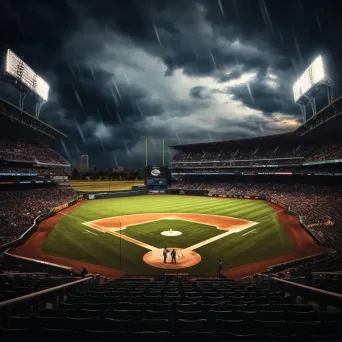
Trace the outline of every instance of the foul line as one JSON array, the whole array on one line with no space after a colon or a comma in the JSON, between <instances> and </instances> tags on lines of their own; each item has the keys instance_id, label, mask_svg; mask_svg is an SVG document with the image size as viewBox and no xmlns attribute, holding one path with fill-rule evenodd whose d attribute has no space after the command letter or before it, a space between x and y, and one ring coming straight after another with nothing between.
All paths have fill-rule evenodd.
<instances>
[{"instance_id":1,"label":"foul line","mask_svg":"<svg viewBox=\"0 0 342 342\"><path fill-rule=\"evenodd\" d=\"M247 225L232 229L226 232L213 237L208 239L189 247L185 248L185 250L187 250L191 251L199 248L218 240L223 238L231 234L240 232L257 224L257 223L254 222Z\"/></svg>"},{"instance_id":2,"label":"foul line","mask_svg":"<svg viewBox=\"0 0 342 342\"><path fill-rule=\"evenodd\" d=\"M274 212L272 212L272 213L262 217L257 221L258 223L264 219L270 216L272 216L284 211L285 211L285 209L281 209L281 210Z\"/></svg>"},{"instance_id":3,"label":"foul line","mask_svg":"<svg viewBox=\"0 0 342 342\"><path fill-rule=\"evenodd\" d=\"M124 240L128 241L132 243L150 250L154 250L158 248L153 246L152 246L145 243L136 239L132 238L122 234L120 234L116 232L108 232L108 233L116 236Z\"/></svg>"},{"instance_id":4,"label":"foul line","mask_svg":"<svg viewBox=\"0 0 342 342\"><path fill-rule=\"evenodd\" d=\"M256 231L256 229L254 229L244 234L241 235L244 236L251 233Z\"/></svg>"},{"instance_id":5,"label":"foul line","mask_svg":"<svg viewBox=\"0 0 342 342\"><path fill-rule=\"evenodd\" d=\"M88 230L85 230L86 233L89 233L97 236L99 235L95 233Z\"/></svg>"}]
</instances>

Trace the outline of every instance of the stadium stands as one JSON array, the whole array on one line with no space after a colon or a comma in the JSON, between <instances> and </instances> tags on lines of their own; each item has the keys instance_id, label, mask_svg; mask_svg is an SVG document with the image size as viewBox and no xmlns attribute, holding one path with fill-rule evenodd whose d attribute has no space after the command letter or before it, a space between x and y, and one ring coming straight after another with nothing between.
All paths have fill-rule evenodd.
<instances>
[{"instance_id":1,"label":"stadium stands","mask_svg":"<svg viewBox=\"0 0 342 342\"><path fill-rule=\"evenodd\" d=\"M342 188L334 185L304 184L280 183L265 182L265 183L236 182L228 183L187 183L183 181L179 183L175 182L171 188L188 189L200 189L209 191L209 196L223 195L229 197L243 197L247 198L264 196L266 198L271 199L288 206L290 210L300 216L301 220L314 235L325 244L337 247L342 245Z\"/></svg>"},{"instance_id":2,"label":"stadium stands","mask_svg":"<svg viewBox=\"0 0 342 342\"><path fill-rule=\"evenodd\" d=\"M283 146L275 145L264 149L255 145L244 150L234 147L234 149L228 147L225 149L221 148L215 152L208 152L204 149L199 152L186 152L179 149L176 153L171 164L173 167L216 166L240 166L263 165L272 165L276 164L280 165L299 164L310 162L318 162L330 160L342 159L342 142L333 142L328 144L318 145L307 144L307 145L300 144L293 146Z\"/></svg>"},{"instance_id":3,"label":"stadium stands","mask_svg":"<svg viewBox=\"0 0 342 342\"><path fill-rule=\"evenodd\" d=\"M6 341L24 337L28 340L49 341L107 341L127 339L138 341L174 340L223 341L251 340L256 341L313 341L338 340L342 337L339 325L342 317L339 308L318 308L317 304L302 304L297 301L296 286L286 291L273 289L261 280L255 285L240 281L203 279L193 280L186 278L158 277L154 279L121 279L107 282L86 288L72 287L65 289L62 302L52 301L55 305L48 307L39 307L33 311L28 309L24 302L4 320L0 331L2 339ZM307 298L316 293L307 291ZM6 311L6 301L3 306L2 311ZM329 295L324 297L329 302Z\"/></svg>"},{"instance_id":4,"label":"stadium stands","mask_svg":"<svg viewBox=\"0 0 342 342\"><path fill-rule=\"evenodd\" d=\"M59 205L70 202L78 198L77 193L69 186L51 186L47 187L43 187L27 189L5 190L0 190L0 245L16 239L28 229L32 225L34 220L38 215L47 213L48 212Z\"/></svg>"},{"instance_id":5,"label":"stadium stands","mask_svg":"<svg viewBox=\"0 0 342 342\"><path fill-rule=\"evenodd\" d=\"M35 162L51 164L55 164L70 165L64 158L54 151L42 143L36 141L18 140L0 140L0 159L7 161L18 161Z\"/></svg>"}]
</instances>

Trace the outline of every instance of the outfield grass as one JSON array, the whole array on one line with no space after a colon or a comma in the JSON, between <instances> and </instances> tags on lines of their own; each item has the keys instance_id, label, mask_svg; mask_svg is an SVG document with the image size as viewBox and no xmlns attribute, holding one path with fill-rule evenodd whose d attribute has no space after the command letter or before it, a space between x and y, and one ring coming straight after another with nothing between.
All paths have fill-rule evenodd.
<instances>
[{"instance_id":1,"label":"outfield grass","mask_svg":"<svg viewBox=\"0 0 342 342\"><path fill-rule=\"evenodd\" d=\"M181 271L197 274L215 273L217 258L223 258L224 268L237 266L292 252L294 246L273 210L266 202L234 199L227 200L204 197L170 196L155 196L147 195L136 197L89 201L72 211L70 215L63 216L51 233L43 246L44 253L73 259L114 268L120 268L132 274L158 274L160 270L147 265L143 261L143 256L148 250L124 240L118 238L109 234L100 232L82 224L84 222L115 216L142 213L198 213L228 216L259 222L258 224L239 233L233 234L195 250L202 256L202 261L195 266ZM185 247L192 245L191 241L205 240L209 234L216 234L216 231L205 225L196 226L188 221L187 228L179 228L184 234L179 237L164 237L158 233L169 228L160 228L160 220L157 225L153 222L142 225L127 228L121 232L157 247L166 245L172 247L181 247L187 236L189 243ZM253 229L257 231L244 235ZM184 224L181 220L176 224ZM95 234L87 233L87 229ZM120 256L120 243L121 245L121 259ZM173 226L174 221L169 221Z\"/></svg>"},{"instance_id":2,"label":"outfield grass","mask_svg":"<svg viewBox=\"0 0 342 342\"><path fill-rule=\"evenodd\" d=\"M110 191L131 190L131 187L134 186L144 185L144 182L141 180L135 181L96 181L76 180L70 180L70 184L76 191L83 192L89 192Z\"/></svg>"}]
</instances>

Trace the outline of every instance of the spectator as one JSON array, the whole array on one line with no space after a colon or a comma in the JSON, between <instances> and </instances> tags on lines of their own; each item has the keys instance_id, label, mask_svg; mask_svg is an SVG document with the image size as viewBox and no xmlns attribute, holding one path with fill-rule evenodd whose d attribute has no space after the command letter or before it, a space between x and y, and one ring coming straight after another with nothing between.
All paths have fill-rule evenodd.
<instances>
[{"instance_id":1,"label":"spectator","mask_svg":"<svg viewBox=\"0 0 342 342\"><path fill-rule=\"evenodd\" d=\"M81 271L81 275L80 273L82 279L85 278L85 277L88 273L86 269L87 268L83 268L82 273Z\"/></svg>"}]
</instances>

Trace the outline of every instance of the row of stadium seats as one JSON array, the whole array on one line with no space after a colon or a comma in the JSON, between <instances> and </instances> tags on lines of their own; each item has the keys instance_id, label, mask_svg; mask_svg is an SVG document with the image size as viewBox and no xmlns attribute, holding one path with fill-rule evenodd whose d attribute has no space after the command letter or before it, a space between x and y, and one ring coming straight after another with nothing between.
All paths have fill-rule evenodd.
<instances>
[{"instance_id":1,"label":"row of stadium seats","mask_svg":"<svg viewBox=\"0 0 342 342\"><path fill-rule=\"evenodd\" d=\"M60 155L41 142L35 141L7 140L0 139L0 159L7 161L17 161L36 162L56 164L61 164L68 165L68 162Z\"/></svg>"},{"instance_id":2,"label":"row of stadium seats","mask_svg":"<svg viewBox=\"0 0 342 342\"><path fill-rule=\"evenodd\" d=\"M35 168L17 167L13 167L1 166L0 164L0 174L2 173L4 174L9 173L33 174L37 174L41 176L43 175L48 176L70 176L71 174L71 168L58 167L40 168Z\"/></svg>"},{"instance_id":3,"label":"row of stadium seats","mask_svg":"<svg viewBox=\"0 0 342 342\"><path fill-rule=\"evenodd\" d=\"M66 301L59 304L59 308L43 308L35 315L30 315L25 309L2 320L0 333L5 341L17 339L69 341L109 341L125 338L142 341L185 339L204 341L217 341L256 340L280 341L285 340L308 341L338 340L342 337L339 327L342 317L341 311L335 310L319 310L313 305L295 303L295 295L285 295L285 293L244 283L240 281L224 280L191 280L186 278L175 280L162 278L154 280L148 279L120 279L108 282L89 289L76 289L66 294ZM156 292L163 302L146 299ZM170 293L177 294L180 298L167 302ZM206 303L207 299L216 297L216 302ZM145 301L137 303L134 298ZM133 300L133 302L122 302L122 300ZM188 303L186 298L194 298Z\"/></svg>"},{"instance_id":4,"label":"row of stadium seats","mask_svg":"<svg viewBox=\"0 0 342 342\"><path fill-rule=\"evenodd\" d=\"M11 273L10 275L0 275L0 302L15 298L43 290L66 283L74 280L74 277L70 276L53 276L39 275L39 274L31 276L32 275L26 275L22 276Z\"/></svg>"},{"instance_id":5,"label":"row of stadium seats","mask_svg":"<svg viewBox=\"0 0 342 342\"><path fill-rule=\"evenodd\" d=\"M198 151L197 147L192 151L178 149L174 157L172 163L172 167L184 167L189 166L188 162L197 162L197 166L211 166L215 165L215 160L217 165L228 166L260 165L273 164L276 159L278 164L301 164L305 162L316 162L328 160L342 159L342 142L332 142L317 145L311 144L299 144L291 146L285 145L281 146L277 145L273 146L259 146L255 143L252 147L240 148L227 146L215 151L210 150L210 145L206 151L205 149Z\"/></svg>"}]
</instances>

